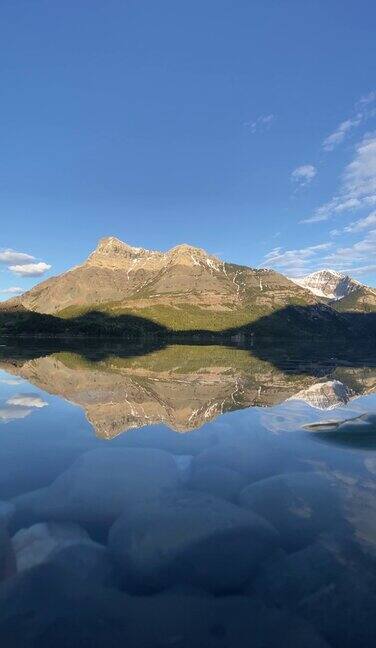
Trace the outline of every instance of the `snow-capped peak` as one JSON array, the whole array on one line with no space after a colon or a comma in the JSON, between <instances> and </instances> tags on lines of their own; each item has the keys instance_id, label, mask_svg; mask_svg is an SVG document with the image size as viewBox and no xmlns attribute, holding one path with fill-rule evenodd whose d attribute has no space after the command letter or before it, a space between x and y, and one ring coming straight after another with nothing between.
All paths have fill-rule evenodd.
<instances>
[{"instance_id":1,"label":"snow-capped peak","mask_svg":"<svg viewBox=\"0 0 376 648\"><path fill-rule=\"evenodd\" d=\"M313 273L312 273L304 277L292 278L291 280L298 285L310 291L317 296L335 300L341 299L359 288L361 284L347 275L330 269L324 269Z\"/></svg>"}]
</instances>

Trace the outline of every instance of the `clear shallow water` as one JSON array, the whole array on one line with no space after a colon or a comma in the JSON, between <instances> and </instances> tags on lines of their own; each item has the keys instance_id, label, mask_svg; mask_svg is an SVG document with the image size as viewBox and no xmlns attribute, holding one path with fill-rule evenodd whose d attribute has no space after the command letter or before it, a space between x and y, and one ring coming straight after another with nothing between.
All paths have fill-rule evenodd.
<instances>
[{"instance_id":1,"label":"clear shallow water","mask_svg":"<svg viewBox=\"0 0 376 648\"><path fill-rule=\"evenodd\" d=\"M327 356L313 351L276 353L273 349L252 350L217 347L172 346L147 353L92 348L87 352L3 349L0 364L0 496L1 536L0 635L5 646L271 646L373 646L375 642L376 559L376 363L370 357Z\"/></svg>"}]
</instances>

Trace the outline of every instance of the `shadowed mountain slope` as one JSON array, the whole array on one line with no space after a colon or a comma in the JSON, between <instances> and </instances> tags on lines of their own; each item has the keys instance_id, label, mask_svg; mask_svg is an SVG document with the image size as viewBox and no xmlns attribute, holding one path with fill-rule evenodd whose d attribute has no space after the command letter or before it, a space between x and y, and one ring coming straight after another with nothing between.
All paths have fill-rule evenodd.
<instances>
[{"instance_id":1,"label":"shadowed mountain slope","mask_svg":"<svg viewBox=\"0 0 376 648\"><path fill-rule=\"evenodd\" d=\"M211 313L210 317L202 314L201 309L199 315L171 307L162 312L151 313L145 310L135 311L141 314L98 311L89 311L79 316L65 317L42 314L16 307L0 310L0 338L23 337L67 339L72 338L80 339L101 337L120 338L127 342L146 341L152 346L156 340L167 340L179 342L198 341L242 343L243 339L268 337L285 339L307 340L320 339L334 341L338 339L357 345L361 342L374 343L376 338L376 313L364 313L352 312L340 313L323 304L315 304L310 306L288 306L264 316L252 318L249 314L240 319L236 311L229 317L224 319L217 313Z\"/></svg>"}]
</instances>

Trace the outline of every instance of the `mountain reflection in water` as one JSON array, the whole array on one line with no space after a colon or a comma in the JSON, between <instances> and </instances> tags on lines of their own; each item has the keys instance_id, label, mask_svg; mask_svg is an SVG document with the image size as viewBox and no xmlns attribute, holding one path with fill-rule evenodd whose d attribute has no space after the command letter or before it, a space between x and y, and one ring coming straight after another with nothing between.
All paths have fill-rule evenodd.
<instances>
[{"instance_id":1,"label":"mountain reflection in water","mask_svg":"<svg viewBox=\"0 0 376 648\"><path fill-rule=\"evenodd\" d=\"M304 371L300 373L298 365L290 360L284 368L275 367L271 361L258 358L251 350L229 348L222 346L182 346L176 345L141 356L122 357L111 354L105 358L89 359L77 353L59 352L27 360L4 358L0 365L7 372L26 379L42 390L62 397L83 408L98 437L110 439L129 429L161 423L178 432L186 432L195 429L227 412L252 407L270 407L289 400L301 401L321 410L330 410L347 403L358 396L376 392L376 367L337 366L335 362L320 365L315 361L305 364Z\"/></svg>"},{"instance_id":2,"label":"mountain reflection in water","mask_svg":"<svg viewBox=\"0 0 376 648\"><path fill-rule=\"evenodd\" d=\"M310 348L241 348L213 346L174 345L148 351L99 347L87 349L0 348L0 641L7 648L75 648L79 646L122 648L282 648L369 648L376 644L376 443L376 359L368 352L360 355Z\"/></svg>"}]
</instances>

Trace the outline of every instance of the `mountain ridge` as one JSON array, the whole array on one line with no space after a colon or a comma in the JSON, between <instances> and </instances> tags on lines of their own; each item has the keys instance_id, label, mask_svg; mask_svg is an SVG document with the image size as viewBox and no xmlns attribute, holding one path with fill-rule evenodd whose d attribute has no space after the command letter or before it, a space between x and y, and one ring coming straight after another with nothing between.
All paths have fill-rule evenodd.
<instances>
[{"instance_id":1,"label":"mountain ridge","mask_svg":"<svg viewBox=\"0 0 376 648\"><path fill-rule=\"evenodd\" d=\"M164 252L134 247L112 236L101 239L84 262L55 277L47 279L21 295L2 303L0 309L0 334L40 329L55 334L102 334L115 335L144 330L148 335L160 333L215 333L248 335L253 331L268 335L343 335L353 329L352 321L335 311L346 310L346 300L353 299L348 311L376 311L376 293L370 289L353 290L339 301L315 295L312 291L272 269L251 267L225 262L199 248L186 244L178 245ZM20 320L14 324L8 322L11 314ZM365 319L361 324L362 330L366 324Z\"/></svg>"},{"instance_id":2,"label":"mountain ridge","mask_svg":"<svg viewBox=\"0 0 376 648\"><path fill-rule=\"evenodd\" d=\"M110 302L134 302L136 298L140 307L143 301L167 305L185 304L198 305L203 308L225 310L256 302L261 306L268 302L268 293L275 288L274 300L277 306L284 306L295 297L299 303L315 303L309 292L301 288L297 289L289 279L273 270L252 268L223 261L199 248L185 244L178 245L165 252L154 251L128 245L115 237L107 237L100 240L96 248L83 263L57 276L48 279L18 297L8 300L6 304L20 305L38 313L57 314L66 308L98 305Z\"/></svg>"}]
</instances>

